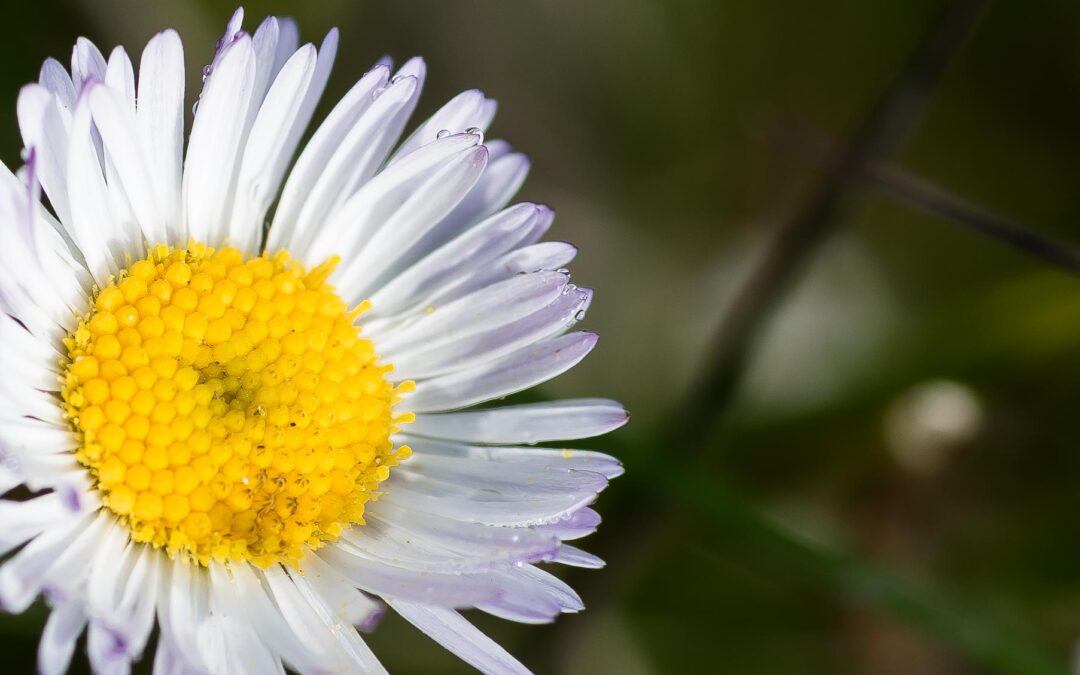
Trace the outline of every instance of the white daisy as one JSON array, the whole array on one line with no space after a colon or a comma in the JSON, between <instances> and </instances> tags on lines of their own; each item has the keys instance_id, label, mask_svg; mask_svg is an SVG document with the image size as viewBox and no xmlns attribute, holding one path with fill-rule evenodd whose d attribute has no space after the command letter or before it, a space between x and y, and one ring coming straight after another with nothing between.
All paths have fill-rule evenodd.
<instances>
[{"instance_id":1,"label":"white daisy","mask_svg":"<svg viewBox=\"0 0 1080 675\"><path fill-rule=\"evenodd\" d=\"M0 190L0 344L0 495L21 485L33 496L0 501L0 604L8 612L22 612L42 593L53 607L39 645L40 671L64 673L82 632L95 673L126 673L159 627L154 673L384 672L355 629L373 627L386 605L476 668L488 672L523 672L521 665L457 613L471 607L511 620L538 624L583 607L578 595L536 562L598 567L600 560L563 542L590 534L600 520L589 504L622 467L605 454L521 445L602 434L626 422L626 413L615 401L584 399L453 412L531 387L570 369L595 346L595 335L568 331L588 307L592 292L574 286L563 268L576 253L570 244L539 241L553 220L550 209L529 203L506 206L528 172L528 160L501 141L483 141L496 104L478 91L463 92L398 144L425 77L423 61L375 65L337 104L287 171L330 72L338 33L298 48L298 28L288 19L269 18L250 36L236 11L212 59L184 154L184 54L176 32L161 32L144 48L137 73L122 47L106 58L84 38L74 48L70 74L55 59L44 62L38 82L20 91L17 116L28 154L19 176L3 168Z\"/></svg>"}]
</instances>

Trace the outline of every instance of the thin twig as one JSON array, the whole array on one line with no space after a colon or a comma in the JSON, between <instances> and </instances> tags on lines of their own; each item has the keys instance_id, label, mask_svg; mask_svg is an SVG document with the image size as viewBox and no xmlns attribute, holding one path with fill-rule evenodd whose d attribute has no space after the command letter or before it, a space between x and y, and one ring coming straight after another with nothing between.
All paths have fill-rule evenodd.
<instances>
[{"instance_id":1,"label":"thin twig","mask_svg":"<svg viewBox=\"0 0 1080 675\"><path fill-rule=\"evenodd\" d=\"M925 213L937 216L949 222L963 226L976 232L995 239L1075 274L1080 274L1080 252L1068 245L1046 237L1025 226L992 213L902 168L881 163L874 163L867 166L864 172L865 178L891 197Z\"/></svg>"},{"instance_id":2,"label":"thin twig","mask_svg":"<svg viewBox=\"0 0 1080 675\"><path fill-rule=\"evenodd\" d=\"M986 0L957 0L949 4L910 56L905 66L874 108L859 131L833 161L820 187L796 213L774 231L749 277L741 287L727 315L722 318L718 334L704 372L667 430L669 440L674 437L684 439L683 447L697 447L707 438L718 415L728 404L746 366L751 347L765 320L825 236L843 215L850 189L860 178L870 162L890 155L919 122L930 94L987 4Z\"/></svg>"}]
</instances>

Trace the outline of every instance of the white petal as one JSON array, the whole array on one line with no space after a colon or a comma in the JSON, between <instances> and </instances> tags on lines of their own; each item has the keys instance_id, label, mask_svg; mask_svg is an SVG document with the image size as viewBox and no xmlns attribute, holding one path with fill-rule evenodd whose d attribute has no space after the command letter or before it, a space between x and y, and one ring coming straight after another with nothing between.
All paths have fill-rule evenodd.
<instances>
[{"instance_id":1,"label":"white petal","mask_svg":"<svg viewBox=\"0 0 1080 675\"><path fill-rule=\"evenodd\" d=\"M573 512L564 518L538 526L540 530L550 533L565 541L584 537L595 532L601 521L599 514L591 508L586 507Z\"/></svg>"},{"instance_id":2,"label":"white petal","mask_svg":"<svg viewBox=\"0 0 1080 675\"><path fill-rule=\"evenodd\" d=\"M277 57L279 28L277 17L267 16L256 30L252 38L252 43L256 60L256 70L252 96L253 101L252 106L249 110L249 124L253 119L261 104L276 73L273 69Z\"/></svg>"},{"instance_id":3,"label":"white petal","mask_svg":"<svg viewBox=\"0 0 1080 675\"><path fill-rule=\"evenodd\" d=\"M561 520L595 500L597 488L558 493L529 491L504 485L496 489L480 486L462 486L427 479L398 466L386 487L387 491L381 498L396 506L441 515L456 520L500 526L531 527Z\"/></svg>"},{"instance_id":4,"label":"white petal","mask_svg":"<svg viewBox=\"0 0 1080 675\"><path fill-rule=\"evenodd\" d=\"M25 501L0 500L0 555L5 555L17 547L49 528L70 520L74 514L59 493L53 492Z\"/></svg>"},{"instance_id":5,"label":"white petal","mask_svg":"<svg viewBox=\"0 0 1080 675\"><path fill-rule=\"evenodd\" d=\"M40 675L63 675L68 671L77 641L86 626L87 618L80 603L76 601L62 602L53 608L45 625L38 647L37 667Z\"/></svg>"},{"instance_id":6,"label":"white petal","mask_svg":"<svg viewBox=\"0 0 1080 675\"><path fill-rule=\"evenodd\" d=\"M207 80L192 127L183 176L183 199L188 235L196 240L216 244L224 234L233 200L239 154L248 133L248 116L255 84L256 57L250 37L243 35L224 48L213 73Z\"/></svg>"},{"instance_id":7,"label":"white petal","mask_svg":"<svg viewBox=\"0 0 1080 675\"><path fill-rule=\"evenodd\" d=\"M263 573L285 618L305 643L318 644L333 639L334 649L343 651L349 663L345 669L357 669L361 672L381 673L385 671L352 626L345 626L326 605L324 600L306 583L301 575L290 577L279 567L270 567Z\"/></svg>"},{"instance_id":8,"label":"white petal","mask_svg":"<svg viewBox=\"0 0 1080 675\"><path fill-rule=\"evenodd\" d=\"M519 190L528 175L530 164L528 157L519 152L492 158L484 174L473 189L439 226L441 232L452 233L460 231L469 225L496 212L507 204Z\"/></svg>"},{"instance_id":9,"label":"white petal","mask_svg":"<svg viewBox=\"0 0 1080 675\"><path fill-rule=\"evenodd\" d=\"M285 65L280 75L274 82L265 101L261 107L247 139L236 187L237 197L233 204L233 213L229 220L228 239L231 244L250 254L256 249L261 235L261 222L275 194L280 173L283 169L282 156L291 149L284 147L303 104L304 96L315 70L316 49L310 44L295 53Z\"/></svg>"},{"instance_id":10,"label":"white petal","mask_svg":"<svg viewBox=\"0 0 1080 675\"><path fill-rule=\"evenodd\" d=\"M150 242L166 241L165 224L158 206L153 185L150 180L150 164L137 134L132 131L138 128L134 109L127 105L118 92L110 87L94 86L88 94L93 119L100 132L107 157L115 168L123 190L146 240Z\"/></svg>"},{"instance_id":11,"label":"white petal","mask_svg":"<svg viewBox=\"0 0 1080 675\"><path fill-rule=\"evenodd\" d=\"M345 653L350 663L366 673L387 673L385 669L354 627L345 623L330 607L327 602L304 576L293 570L289 573L299 592L316 612L324 628L332 634L339 646Z\"/></svg>"},{"instance_id":12,"label":"white petal","mask_svg":"<svg viewBox=\"0 0 1080 675\"><path fill-rule=\"evenodd\" d=\"M169 642L173 643L172 652L176 659L182 659L182 666L175 667L179 672L186 673L205 671L200 652L192 647L197 644L197 628L205 619L208 609L208 596L207 575L205 570L190 562L182 555L175 559L163 561L163 573L161 577L161 591L157 613L161 631L159 642Z\"/></svg>"},{"instance_id":13,"label":"white petal","mask_svg":"<svg viewBox=\"0 0 1080 675\"><path fill-rule=\"evenodd\" d=\"M0 339L7 349L43 364L56 363L67 355L62 352L62 344L59 350L57 345L32 332L9 316L0 314Z\"/></svg>"},{"instance_id":14,"label":"white petal","mask_svg":"<svg viewBox=\"0 0 1080 675\"><path fill-rule=\"evenodd\" d=\"M410 308L427 305L426 299L467 272L494 259L515 247L530 230L541 208L529 203L516 205L490 217L429 254L381 287L371 296L372 310L365 318L365 325L374 316L389 316Z\"/></svg>"},{"instance_id":15,"label":"white petal","mask_svg":"<svg viewBox=\"0 0 1080 675\"><path fill-rule=\"evenodd\" d=\"M387 599L390 606L404 618L451 652L481 671L490 675L513 674L529 674L528 670L500 646L482 633L455 611L446 608L394 599Z\"/></svg>"},{"instance_id":16,"label":"white petal","mask_svg":"<svg viewBox=\"0 0 1080 675\"><path fill-rule=\"evenodd\" d=\"M352 89L317 132L311 143L301 156L282 196L282 210L270 232L279 239L272 239L272 246L281 241L287 242L290 250L304 251L316 236L332 226L329 221L355 201L351 199L359 186L367 182L382 162L389 147L396 138L391 132L396 118L404 114L410 101L418 92L416 79L406 78L385 86L386 70L376 67ZM346 243L354 243L351 237Z\"/></svg>"},{"instance_id":17,"label":"white petal","mask_svg":"<svg viewBox=\"0 0 1080 675\"><path fill-rule=\"evenodd\" d=\"M440 555L446 560L452 554L462 559L459 569L466 569L461 563L470 562L476 568L478 561L486 561L487 567L509 563L530 562L551 559L558 547L557 536L531 528L510 528L456 520L425 512L412 510L379 500L371 503L365 513L365 519L379 521L382 538L400 542L403 537L409 548L415 542L418 547L428 551L427 556ZM367 548L359 543L368 539L368 526L345 532L362 550Z\"/></svg>"},{"instance_id":18,"label":"white petal","mask_svg":"<svg viewBox=\"0 0 1080 675\"><path fill-rule=\"evenodd\" d=\"M55 95L61 107L69 111L73 110L77 93L70 76L65 68L59 61L50 57L45 60L39 72L39 83Z\"/></svg>"},{"instance_id":19,"label":"white petal","mask_svg":"<svg viewBox=\"0 0 1080 675\"><path fill-rule=\"evenodd\" d=\"M563 333L582 319L593 295L590 289L577 288L573 292L559 295L548 305L526 316L506 324L450 341L440 341L436 344L420 345L399 352L394 356L395 378L416 379L434 377L457 371L498 358L535 342Z\"/></svg>"},{"instance_id":20,"label":"white petal","mask_svg":"<svg viewBox=\"0 0 1080 675\"><path fill-rule=\"evenodd\" d=\"M534 244L509 253L502 259L497 267L507 273L513 274L536 269L558 269L564 267L576 256L577 250L573 245L563 242L549 241Z\"/></svg>"},{"instance_id":21,"label":"white petal","mask_svg":"<svg viewBox=\"0 0 1080 675\"><path fill-rule=\"evenodd\" d=\"M341 227L333 225L342 221L342 212L355 204L359 195L385 159L386 154L397 138L401 126L419 95L419 87L416 80L410 77L394 81L384 89L375 89L371 95L376 99L341 141L338 149L326 164L321 176L314 186L298 219L297 230L309 233L305 241L311 240L313 229L324 227L340 233ZM360 238L354 235L344 240L347 245L354 246ZM363 229L355 228L358 232L363 233Z\"/></svg>"},{"instance_id":22,"label":"white petal","mask_svg":"<svg viewBox=\"0 0 1080 675\"><path fill-rule=\"evenodd\" d=\"M412 448L415 456L402 465L408 469L421 471L429 476L433 475L428 469L472 472L477 475L486 475L490 472L497 480L500 476L507 479L524 471L525 489L533 485L540 486L545 481L562 473L589 472L584 474L586 484L594 483L589 473L599 474L609 480L624 473L621 463L612 456L593 451L524 446L467 445L447 440L418 438L405 433L394 437ZM597 481L593 487L602 488L605 481ZM549 474L547 478L530 475L536 473Z\"/></svg>"},{"instance_id":23,"label":"white petal","mask_svg":"<svg viewBox=\"0 0 1080 675\"><path fill-rule=\"evenodd\" d=\"M123 625L128 637L130 652L136 660L140 658L153 628L162 571L161 552L140 544L132 543L128 545L134 549L136 558L129 578L120 601L120 607L124 608L126 621Z\"/></svg>"},{"instance_id":24,"label":"white petal","mask_svg":"<svg viewBox=\"0 0 1080 675\"><path fill-rule=\"evenodd\" d=\"M372 94L375 90L385 85L389 78L389 70L384 67L377 67L363 76L334 108L319 127L300 155L286 182L276 211L268 242L268 249L295 248L293 241L304 241L308 239L305 226L298 227L297 220L316 182L320 177L327 163L338 149L345 136L375 99Z\"/></svg>"},{"instance_id":25,"label":"white petal","mask_svg":"<svg viewBox=\"0 0 1080 675\"><path fill-rule=\"evenodd\" d=\"M180 200L184 123L185 70L183 46L177 32L166 30L154 36L143 51L140 64L137 115L139 134L150 164L150 179L169 235L167 243L183 246L187 243L180 212Z\"/></svg>"},{"instance_id":26,"label":"white petal","mask_svg":"<svg viewBox=\"0 0 1080 675\"><path fill-rule=\"evenodd\" d=\"M448 137L422 148L394 166L378 174L352 195L315 234L306 254L307 260L320 261L336 254L348 261L393 214L434 174L454 159L467 153L477 146L479 138L473 134ZM403 80L389 88L375 103L391 95L395 88L408 85L412 80ZM323 179L337 174L328 169ZM340 269L334 278L341 278Z\"/></svg>"},{"instance_id":27,"label":"white petal","mask_svg":"<svg viewBox=\"0 0 1080 675\"><path fill-rule=\"evenodd\" d=\"M505 619L530 623L548 623L562 613L575 613L585 608L579 595L563 581L533 565L525 565L507 569L502 574L506 579L507 591L498 601L477 605L478 608Z\"/></svg>"},{"instance_id":28,"label":"white petal","mask_svg":"<svg viewBox=\"0 0 1080 675\"><path fill-rule=\"evenodd\" d=\"M62 119L56 99L51 92L40 85L32 84L22 88L19 93L17 105L17 114L24 145L35 150L37 178L41 183L58 218L64 223L70 222L71 216L66 175L66 167L68 147L68 131Z\"/></svg>"},{"instance_id":29,"label":"white petal","mask_svg":"<svg viewBox=\"0 0 1080 675\"><path fill-rule=\"evenodd\" d=\"M241 31L244 15L244 11L243 7L238 7L230 17L227 23L224 33L217 46L215 57L215 62L225 48L241 36Z\"/></svg>"},{"instance_id":30,"label":"white petal","mask_svg":"<svg viewBox=\"0 0 1080 675\"><path fill-rule=\"evenodd\" d=\"M0 463L0 495L5 494L22 483L21 477L9 467Z\"/></svg>"},{"instance_id":31,"label":"white petal","mask_svg":"<svg viewBox=\"0 0 1080 675\"><path fill-rule=\"evenodd\" d=\"M393 597L410 598L448 606L470 606L479 602L493 601L499 598L502 592L500 584L489 575L477 574L436 574L392 565L362 557L346 550L335 544L329 544L318 551L318 556L359 587L387 599Z\"/></svg>"},{"instance_id":32,"label":"white petal","mask_svg":"<svg viewBox=\"0 0 1080 675\"><path fill-rule=\"evenodd\" d=\"M453 134L465 132L473 128L485 131L493 118L495 111L495 102L486 98L481 90L469 90L459 94L450 100L430 118L418 127L398 148L388 164L392 164L416 149L437 139L440 132Z\"/></svg>"},{"instance_id":33,"label":"white petal","mask_svg":"<svg viewBox=\"0 0 1080 675\"><path fill-rule=\"evenodd\" d=\"M433 340L445 343L514 321L548 305L565 290L569 276L559 272L540 272L535 274L518 275L446 305L429 307L429 311L404 328L380 329L373 325L366 326L367 333L375 339L383 356L391 361L400 353Z\"/></svg>"},{"instance_id":34,"label":"white petal","mask_svg":"<svg viewBox=\"0 0 1080 675\"><path fill-rule=\"evenodd\" d=\"M100 287L106 287L110 277L120 272L116 262L120 253L135 250L139 238L137 228L126 229L124 224L115 222L108 200L108 191L92 134L93 128L90 107L85 99L76 106L71 133L67 170L72 214L70 222L72 239L82 253L92 276Z\"/></svg>"},{"instance_id":35,"label":"white petal","mask_svg":"<svg viewBox=\"0 0 1080 675\"><path fill-rule=\"evenodd\" d=\"M4 415L0 424L0 438L6 451L11 452L46 454L63 454L76 450L79 446L79 439L69 430L28 418L13 419Z\"/></svg>"},{"instance_id":36,"label":"white petal","mask_svg":"<svg viewBox=\"0 0 1080 675\"><path fill-rule=\"evenodd\" d=\"M236 616L245 616L264 642L272 646L275 651L294 668L301 672L315 672L333 667L333 661L320 654L317 645L305 644L286 621L280 609L274 604L262 579L247 565L236 565L231 568L232 578L225 581L225 585L232 595L231 601L235 603Z\"/></svg>"},{"instance_id":37,"label":"white petal","mask_svg":"<svg viewBox=\"0 0 1080 675\"><path fill-rule=\"evenodd\" d=\"M559 401L535 403L481 410L435 415L419 415L408 427L408 434L487 444L512 443L537 443L567 439L588 438L605 434L624 425L630 419L628 414L619 402L603 399L569 399Z\"/></svg>"},{"instance_id":38,"label":"white petal","mask_svg":"<svg viewBox=\"0 0 1080 675\"><path fill-rule=\"evenodd\" d=\"M248 618L242 602L238 602L232 583L223 565L213 561L209 567L209 604L210 616L199 628L199 647L211 672L216 673L252 672L284 675L284 668L279 658L269 644L261 640Z\"/></svg>"},{"instance_id":39,"label":"white petal","mask_svg":"<svg viewBox=\"0 0 1080 675\"><path fill-rule=\"evenodd\" d=\"M305 577L326 601L338 620L358 627L362 630L373 628L380 620L384 612L384 605L362 593L339 573L317 556L308 556L301 562L301 569Z\"/></svg>"},{"instance_id":40,"label":"white petal","mask_svg":"<svg viewBox=\"0 0 1080 675\"><path fill-rule=\"evenodd\" d=\"M417 412L430 412L454 410L515 393L547 381L568 370L582 360L594 347L598 338L593 333L579 332L543 341L527 348L473 368L424 381L418 385L416 392L406 399L403 405L408 409Z\"/></svg>"},{"instance_id":41,"label":"white petal","mask_svg":"<svg viewBox=\"0 0 1080 675\"><path fill-rule=\"evenodd\" d=\"M47 575L56 565L81 531L82 520L73 520L48 530L31 541L17 553L0 567L0 605L7 611L13 613L23 613L42 590L47 580Z\"/></svg>"},{"instance_id":42,"label":"white petal","mask_svg":"<svg viewBox=\"0 0 1080 675\"><path fill-rule=\"evenodd\" d=\"M276 73L280 72L281 68L297 49L299 45L299 30L297 24L293 19L286 17L277 17L278 27L278 38L272 72ZM336 29L331 31L336 33Z\"/></svg>"},{"instance_id":43,"label":"white petal","mask_svg":"<svg viewBox=\"0 0 1080 675\"><path fill-rule=\"evenodd\" d=\"M174 646L170 639L163 635L158 641L153 664L153 675L205 675L204 673L190 667L176 653L178 648Z\"/></svg>"},{"instance_id":44,"label":"white petal","mask_svg":"<svg viewBox=\"0 0 1080 675\"><path fill-rule=\"evenodd\" d=\"M605 566L604 561L598 557L575 547L563 543L555 559L555 562L571 566L590 569L599 569Z\"/></svg>"},{"instance_id":45,"label":"white petal","mask_svg":"<svg viewBox=\"0 0 1080 675\"><path fill-rule=\"evenodd\" d=\"M73 49L72 60L72 77L76 90L80 89L88 78L103 82L105 77L107 65L101 52L94 44L85 38L79 37Z\"/></svg>"},{"instance_id":46,"label":"white petal","mask_svg":"<svg viewBox=\"0 0 1080 675\"><path fill-rule=\"evenodd\" d=\"M8 194L8 222L17 224L16 232L23 236L9 238L5 243L6 263L14 269L21 265L11 259L24 254L17 244L24 243L27 262L38 267L40 274L25 277L19 281L43 303L47 301L57 323L73 330L75 323L75 315L87 311L85 286L89 278L81 264L72 257L68 244L60 233L60 225L40 207L41 189L37 174L36 150L30 149L26 164L11 184L12 192Z\"/></svg>"},{"instance_id":47,"label":"white petal","mask_svg":"<svg viewBox=\"0 0 1080 675\"><path fill-rule=\"evenodd\" d=\"M352 299L357 302L368 296L379 283L431 249L431 244L427 237L433 227L459 202L478 179L487 163L487 150L482 145L462 153L448 162L418 188L414 194L364 243L359 255L345 261L340 270L341 285L351 290Z\"/></svg>"},{"instance_id":48,"label":"white petal","mask_svg":"<svg viewBox=\"0 0 1080 675\"><path fill-rule=\"evenodd\" d=\"M510 564L549 561L557 554L558 542L553 538L535 538L530 541L532 545L507 549L475 547L471 550L447 549L443 546L447 541L454 542L452 537L428 533L407 532L377 517L369 518L365 515L366 522L363 527L346 530L338 541L341 550L381 563L424 573L454 574L484 572Z\"/></svg>"},{"instance_id":49,"label":"white petal","mask_svg":"<svg viewBox=\"0 0 1080 675\"><path fill-rule=\"evenodd\" d=\"M117 46L110 55L106 70L105 85L119 93L132 112L135 110L135 101L136 93L133 67L131 61L123 47Z\"/></svg>"},{"instance_id":50,"label":"white petal","mask_svg":"<svg viewBox=\"0 0 1080 675\"><path fill-rule=\"evenodd\" d=\"M271 87L252 128L238 179L238 196L231 221L230 236L236 246L252 249L262 234L262 220L278 191L281 179L304 130L325 87L337 48L337 30L331 30L317 54L313 46L307 45L298 51L287 61Z\"/></svg>"},{"instance_id":51,"label":"white petal","mask_svg":"<svg viewBox=\"0 0 1080 675\"><path fill-rule=\"evenodd\" d=\"M102 622L91 619L87 632L87 652L92 671L97 675L129 675L131 662L126 652L126 645L123 636Z\"/></svg>"},{"instance_id":52,"label":"white petal","mask_svg":"<svg viewBox=\"0 0 1080 675\"><path fill-rule=\"evenodd\" d=\"M87 589L87 601L92 615L112 633L122 638L121 643L100 645L109 652L100 654L99 658L109 662L137 659L141 654L151 631L159 584L158 563L161 553L141 544L131 542L127 528L113 519L111 526L99 540L96 552L92 561Z\"/></svg>"},{"instance_id":53,"label":"white petal","mask_svg":"<svg viewBox=\"0 0 1080 675\"><path fill-rule=\"evenodd\" d=\"M571 245L560 242L544 242L523 247L509 252L494 261L473 269L436 293L428 302L436 306L448 303L517 275L544 270L561 270L565 273L565 266L574 257L577 249ZM550 221L551 212L547 210L548 218L541 219L538 228L544 228ZM530 238L535 232L530 232Z\"/></svg>"}]
</instances>

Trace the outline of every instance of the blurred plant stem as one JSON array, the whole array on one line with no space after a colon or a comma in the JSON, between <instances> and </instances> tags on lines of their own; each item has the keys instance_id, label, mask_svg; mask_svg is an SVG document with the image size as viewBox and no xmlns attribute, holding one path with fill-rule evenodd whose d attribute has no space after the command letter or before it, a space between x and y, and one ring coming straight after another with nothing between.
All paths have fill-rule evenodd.
<instances>
[{"instance_id":1,"label":"blurred plant stem","mask_svg":"<svg viewBox=\"0 0 1080 675\"><path fill-rule=\"evenodd\" d=\"M769 554L811 574L844 596L889 616L966 655L973 661L996 672L1031 675L1067 672L1037 646L981 617L979 612L959 605L922 585L907 581L861 561L859 557L813 543L761 514L689 465L667 461L653 448L681 447L680 460L697 457L708 447L714 428L733 397L764 323L818 247L844 216L852 195L873 163L886 160L918 124L934 87L988 4L983 0L958 0L948 3L852 139L833 160L821 183L801 208L776 228L725 316L702 376L654 442L624 453L635 504L606 534L618 549L611 554L621 565L596 579L588 591L593 603L626 596L654 553L656 541L672 503L702 516L756 553Z\"/></svg>"},{"instance_id":2,"label":"blurred plant stem","mask_svg":"<svg viewBox=\"0 0 1080 675\"><path fill-rule=\"evenodd\" d=\"M867 180L894 199L923 212L997 240L1074 274L1080 274L1080 254L1069 246L1043 236L1022 225L1001 217L965 200L930 182L901 168L881 163L872 163L867 166L864 173Z\"/></svg>"},{"instance_id":3,"label":"blurred plant stem","mask_svg":"<svg viewBox=\"0 0 1080 675\"><path fill-rule=\"evenodd\" d=\"M735 392L762 326L823 240L840 221L868 165L877 160L888 158L917 125L933 90L987 5L987 0L956 0L950 1L909 57L901 72L872 109L857 132L832 161L821 183L804 204L774 230L726 315L722 319L702 376L690 390L663 437L683 439L685 447L702 447Z\"/></svg>"}]
</instances>

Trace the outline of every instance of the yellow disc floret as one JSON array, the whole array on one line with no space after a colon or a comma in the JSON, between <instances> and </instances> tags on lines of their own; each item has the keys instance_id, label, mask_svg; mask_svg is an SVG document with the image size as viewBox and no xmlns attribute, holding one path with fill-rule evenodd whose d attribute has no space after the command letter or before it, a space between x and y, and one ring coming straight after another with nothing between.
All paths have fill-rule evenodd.
<instances>
[{"instance_id":1,"label":"yellow disc floret","mask_svg":"<svg viewBox=\"0 0 1080 675\"><path fill-rule=\"evenodd\" d=\"M305 546L316 548L337 538L349 524L362 524L365 504L409 448L395 448L389 437L406 418L391 413L403 385L392 387L370 341L362 337L355 321L365 306L350 310L327 282L336 258L308 271L284 252L245 259L237 248L212 249L194 242L185 249L158 246L97 294L87 315L66 342L69 358L62 395L69 421L82 440L76 459L88 468L105 505L129 527L133 539L206 564L212 559L250 561L261 566L296 562Z\"/></svg>"}]
</instances>

